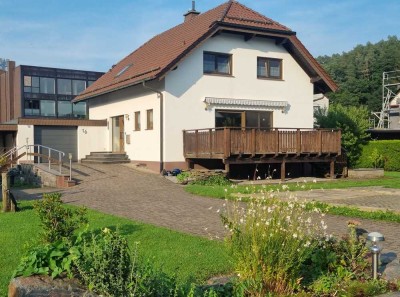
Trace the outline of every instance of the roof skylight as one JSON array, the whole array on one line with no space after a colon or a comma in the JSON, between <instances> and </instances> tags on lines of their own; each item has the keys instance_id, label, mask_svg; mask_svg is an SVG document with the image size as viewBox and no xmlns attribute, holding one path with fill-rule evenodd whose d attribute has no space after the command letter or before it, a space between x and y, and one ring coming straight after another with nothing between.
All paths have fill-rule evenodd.
<instances>
[{"instance_id":1,"label":"roof skylight","mask_svg":"<svg viewBox=\"0 0 400 297\"><path fill-rule=\"evenodd\" d=\"M119 77L120 76L128 70L133 64L131 64L133 63L129 64L124 67L116 74L115 78Z\"/></svg>"}]
</instances>

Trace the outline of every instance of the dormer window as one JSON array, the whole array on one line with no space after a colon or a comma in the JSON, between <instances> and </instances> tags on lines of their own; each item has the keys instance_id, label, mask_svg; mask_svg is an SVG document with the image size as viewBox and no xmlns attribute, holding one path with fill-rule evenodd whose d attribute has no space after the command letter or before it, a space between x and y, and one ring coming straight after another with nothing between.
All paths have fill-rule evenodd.
<instances>
[{"instance_id":1,"label":"dormer window","mask_svg":"<svg viewBox=\"0 0 400 297\"><path fill-rule=\"evenodd\" d=\"M278 79L282 79L282 60L273 58L258 57L257 60L257 78Z\"/></svg>"},{"instance_id":2,"label":"dormer window","mask_svg":"<svg viewBox=\"0 0 400 297\"><path fill-rule=\"evenodd\" d=\"M206 74L214 74L231 75L232 73L232 65L231 61L232 55L223 53L205 52L204 51L203 58L203 72Z\"/></svg>"},{"instance_id":3,"label":"dormer window","mask_svg":"<svg viewBox=\"0 0 400 297\"><path fill-rule=\"evenodd\" d=\"M115 77L116 78L120 76L128 70L133 64L131 64L133 63L129 64L124 67L119 71Z\"/></svg>"}]
</instances>

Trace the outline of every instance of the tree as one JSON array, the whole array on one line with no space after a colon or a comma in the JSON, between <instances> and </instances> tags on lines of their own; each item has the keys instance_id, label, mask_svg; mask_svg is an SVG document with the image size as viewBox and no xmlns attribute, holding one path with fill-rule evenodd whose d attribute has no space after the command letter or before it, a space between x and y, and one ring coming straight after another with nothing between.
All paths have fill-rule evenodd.
<instances>
[{"instance_id":1,"label":"tree","mask_svg":"<svg viewBox=\"0 0 400 297\"><path fill-rule=\"evenodd\" d=\"M316 118L317 124L322 128L339 128L342 132L342 145L346 151L350 167L354 166L361 155L362 147L367 141L369 135L366 130L369 128L369 123L368 119L369 115L368 109L364 106L354 107L356 106L344 106L340 104L335 104L330 106L327 113L322 112L316 113Z\"/></svg>"},{"instance_id":2,"label":"tree","mask_svg":"<svg viewBox=\"0 0 400 297\"><path fill-rule=\"evenodd\" d=\"M345 106L352 106L365 105L369 111L380 111L382 102L382 73L400 69L400 40L395 36L389 36L387 40L383 40L375 44L369 43L365 45L358 45L352 50L346 53L320 57L316 58L339 86L339 90L335 93L326 94L333 103L339 103Z\"/></svg>"}]
</instances>

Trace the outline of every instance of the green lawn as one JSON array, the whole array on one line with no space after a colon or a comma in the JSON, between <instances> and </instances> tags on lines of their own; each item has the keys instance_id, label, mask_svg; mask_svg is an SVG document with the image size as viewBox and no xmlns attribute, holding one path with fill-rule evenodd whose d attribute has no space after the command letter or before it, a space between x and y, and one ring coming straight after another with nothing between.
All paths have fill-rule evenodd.
<instances>
[{"instance_id":1,"label":"green lawn","mask_svg":"<svg viewBox=\"0 0 400 297\"><path fill-rule=\"evenodd\" d=\"M139 242L139 254L147 258L156 265L161 267L168 274L175 274L181 282L191 281L198 282L203 281L209 277L215 275L231 272L231 262L222 242L213 241L198 237L189 235L150 225L141 223L91 210L88 210L88 214L90 227L94 229L107 227L112 228L118 227L120 232L127 238L131 247L135 242ZM37 242L40 230L39 221L32 207L32 202L21 201L22 211L17 213L0 213L0 250L2 254L0 258L0 296L6 296L8 286L12 273L17 266L26 246L26 242L33 244Z\"/></svg>"},{"instance_id":2,"label":"green lawn","mask_svg":"<svg viewBox=\"0 0 400 297\"><path fill-rule=\"evenodd\" d=\"M337 179L332 181L313 183L314 182L284 183L289 187L285 190L294 191L301 191L313 189L339 189L355 187L382 186L388 188L400 188L400 172L385 172L385 177L378 179L357 180L351 179ZM235 194L239 193L242 194L248 194L260 191L261 190L270 190L274 191L282 189L282 185L277 184L261 185L238 185L233 187L225 186L212 186L192 185L188 184L185 188L187 192L198 195L222 199L227 198L233 198Z\"/></svg>"}]
</instances>

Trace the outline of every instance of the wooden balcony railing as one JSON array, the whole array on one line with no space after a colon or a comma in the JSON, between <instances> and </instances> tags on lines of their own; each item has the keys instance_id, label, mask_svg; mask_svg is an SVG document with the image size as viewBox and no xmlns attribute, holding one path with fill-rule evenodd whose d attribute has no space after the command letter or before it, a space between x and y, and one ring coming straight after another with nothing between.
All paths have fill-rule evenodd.
<instances>
[{"instance_id":1,"label":"wooden balcony railing","mask_svg":"<svg viewBox=\"0 0 400 297\"><path fill-rule=\"evenodd\" d=\"M289 155L313 154L317 155L332 154L340 155L341 149L341 131L337 129L294 129L284 128L264 129L242 128L212 128L208 129L187 130L183 131L184 149L184 158L226 159L232 156L245 155L251 157L269 155Z\"/></svg>"}]
</instances>

